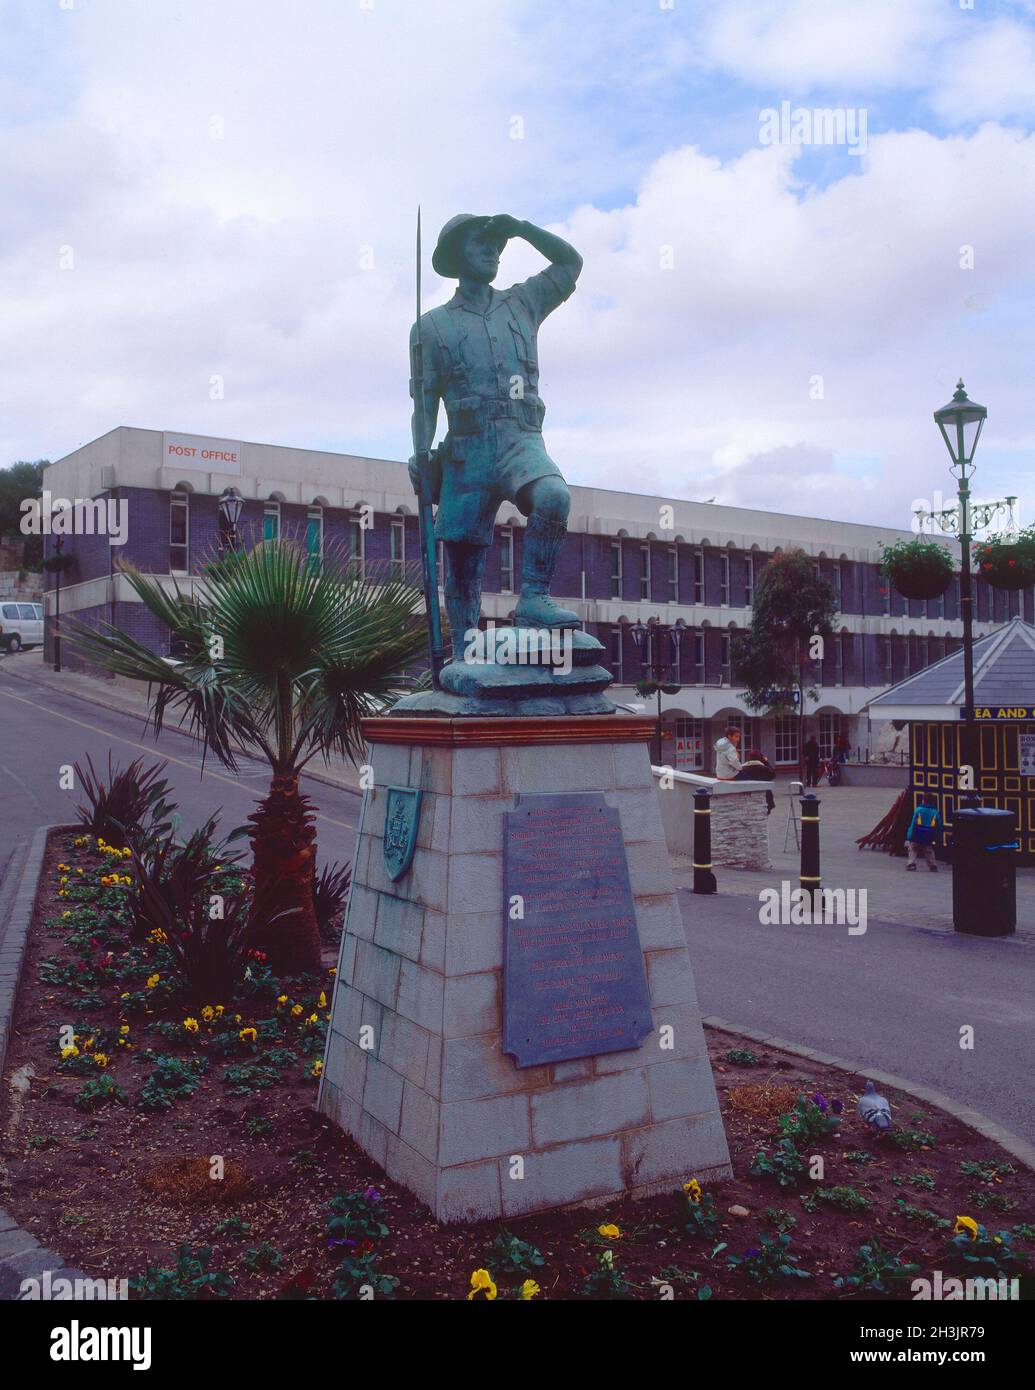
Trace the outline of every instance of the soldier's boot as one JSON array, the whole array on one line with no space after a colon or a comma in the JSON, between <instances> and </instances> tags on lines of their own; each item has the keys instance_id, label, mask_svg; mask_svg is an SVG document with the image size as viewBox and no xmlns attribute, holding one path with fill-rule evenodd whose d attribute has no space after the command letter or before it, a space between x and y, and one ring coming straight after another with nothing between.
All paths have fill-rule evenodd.
<instances>
[{"instance_id":1,"label":"soldier's boot","mask_svg":"<svg viewBox=\"0 0 1035 1390\"><path fill-rule=\"evenodd\" d=\"M527 522L524 539L523 568L520 598L515 611L516 626L548 628L582 626L578 613L560 607L549 594L549 588L559 552L567 532L565 524L549 520L534 512Z\"/></svg>"},{"instance_id":2,"label":"soldier's boot","mask_svg":"<svg viewBox=\"0 0 1035 1390\"><path fill-rule=\"evenodd\" d=\"M481 586L486 556L486 547L447 542L445 546L446 556L445 600L454 662L463 663L468 644L467 632L478 629L481 606Z\"/></svg>"}]
</instances>

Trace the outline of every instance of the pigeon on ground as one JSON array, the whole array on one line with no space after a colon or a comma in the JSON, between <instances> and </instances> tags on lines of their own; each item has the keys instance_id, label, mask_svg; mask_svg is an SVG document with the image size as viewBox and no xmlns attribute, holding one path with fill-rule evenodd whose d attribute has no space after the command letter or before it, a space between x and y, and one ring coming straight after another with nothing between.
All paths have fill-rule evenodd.
<instances>
[{"instance_id":1,"label":"pigeon on ground","mask_svg":"<svg viewBox=\"0 0 1035 1390\"><path fill-rule=\"evenodd\" d=\"M867 1080L862 1094L859 1099L857 1109L860 1115L868 1125L880 1131L886 1131L892 1127L891 1109L889 1101L883 1096L876 1092L875 1086L872 1080Z\"/></svg>"}]
</instances>

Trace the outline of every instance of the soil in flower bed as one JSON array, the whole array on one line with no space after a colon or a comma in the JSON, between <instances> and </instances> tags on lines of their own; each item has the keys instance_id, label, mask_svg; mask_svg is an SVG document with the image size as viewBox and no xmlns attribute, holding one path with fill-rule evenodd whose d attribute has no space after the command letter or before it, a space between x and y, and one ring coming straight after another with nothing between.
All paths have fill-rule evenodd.
<instances>
[{"instance_id":1,"label":"soil in flower bed","mask_svg":"<svg viewBox=\"0 0 1035 1390\"><path fill-rule=\"evenodd\" d=\"M167 971L160 942L122 959L129 942L112 942L121 885L95 888L111 860L66 830L51 836L20 989L6 1069L28 1083L23 1089L4 1088L2 1204L39 1240L94 1277L139 1278L148 1266L171 1269L180 1247L211 1248L207 1269L230 1276L221 1289L229 1298L332 1297L342 1254L375 1260L377 1273L394 1279L396 1299L461 1300L471 1292L473 1271L489 1268L502 1298L532 1278L540 1299L624 1298L824 1299L881 1296L833 1283L854 1270L859 1247L876 1242L929 1279L934 1270L974 1276L993 1272L966 1264L950 1242L958 1216L1006 1240L1035 1267L1035 1175L946 1114L889 1091L896 1127L886 1136L873 1132L854 1111L862 1079L712 1030L708 1039L736 1177L703 1186L702 1204L713 1203L718 1225L700 1235L686 1231L697 1204L693 1190L497 1223L444 1226L313 1108L332 975L271 983L257 966L251 992L187 1012ZM780 1121L801 1097L819 1096L812 1117L844 1107L837 1131L798 1143L804 1161L822 1156L824 1175L787 1186L750 1172L759 1151L775 1154ZM786 1251L809 1276L755 1282L747 1267L727 1264L782 1232L791 1238ZM326 1226L332 1200L338 1192L364 1194L359 1207L370 1218L355 1243L331 1245ZM147 1108L143 1096L159 1056L179 1059L189 1078L167 1107ZM78 1109L75 1099L102 1075L121 1088L124 1099ZM542 1263L517 1246L517 1265L507 1272L491 1248L503 1233L535 1248ZM59 1029L73 1024L79 1052L61 1059ZM890 1283L890 1297L910 1298L909 1277ZM109 923L91 939L90 923ZM234 1052L217 1050L230 1036Z\"/></svg>"}]
</instances>

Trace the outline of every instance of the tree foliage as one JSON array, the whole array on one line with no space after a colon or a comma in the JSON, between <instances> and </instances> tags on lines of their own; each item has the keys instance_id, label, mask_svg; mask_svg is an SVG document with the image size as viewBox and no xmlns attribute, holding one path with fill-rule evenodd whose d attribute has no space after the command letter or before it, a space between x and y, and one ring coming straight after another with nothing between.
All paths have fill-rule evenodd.
<instances>
[{"instance_id":1,"label":"tree foliage","mask_svg":"<svg viewBox=\"0 0 1035 1390\"><path fill-rule=\"evenodd\" d=\"M42 473L49 460L18 461L0 471L0 539L17 538L21 536L22 505L25 500L40 497L42 490ZM26 536L25 563L27 568L38 568L43 555L42 538L38 536Z\"/></svg>"},{"instance_id":2,"label":"tree foliage","mask_svg":"<svg viewBox=\"0 0 1035 1390\"><path fill-rule=\"evenodd\" d=\"M818 650L833 635L833 622L838 610L833 585L813 573L813 562L800 548L777 555L763 568L756 582L752 621L747 634L734 643L732 656L735 680L745 687L745 702L751 709L780 716L794 711L792 692L798 691L798 716L803 721L807 698L818 698L808 677L814 663L815 637L822 639Z\"/></svg>"}]
</instances>

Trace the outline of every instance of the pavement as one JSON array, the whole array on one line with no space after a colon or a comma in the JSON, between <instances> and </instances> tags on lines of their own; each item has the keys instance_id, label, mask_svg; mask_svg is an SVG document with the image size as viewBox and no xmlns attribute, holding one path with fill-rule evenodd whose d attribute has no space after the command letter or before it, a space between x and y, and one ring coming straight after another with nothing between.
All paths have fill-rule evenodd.
<instances>
[{"instance_id":1,"label":"pavement","mask_svg":"<svg viewBox=\"0 0 1035 1390\"><path fill-rule=\"evenodd\" d=\"M867 913L873 920L952 933L952 866L940 865L936 875L921 867L915 872L907 871L905 859L858 847L855 841L869 830L890 810L900 792L893 788L840 786L816 788L819 800L821 865L823 887L866 890ZM797 888L801 855L790 838L791 850L783 851L790 798L786 781L778 780L775 792L776 808L768 818L770 854L774 870L762 872L714 868L720 894L758 898L759 891L789 881L792 888ZM1017 935L1035 937L1035 867L1017 870ZM678 856L672 861L677 883L693 886L689 857Z\"/></svg>"}]
</instances>

